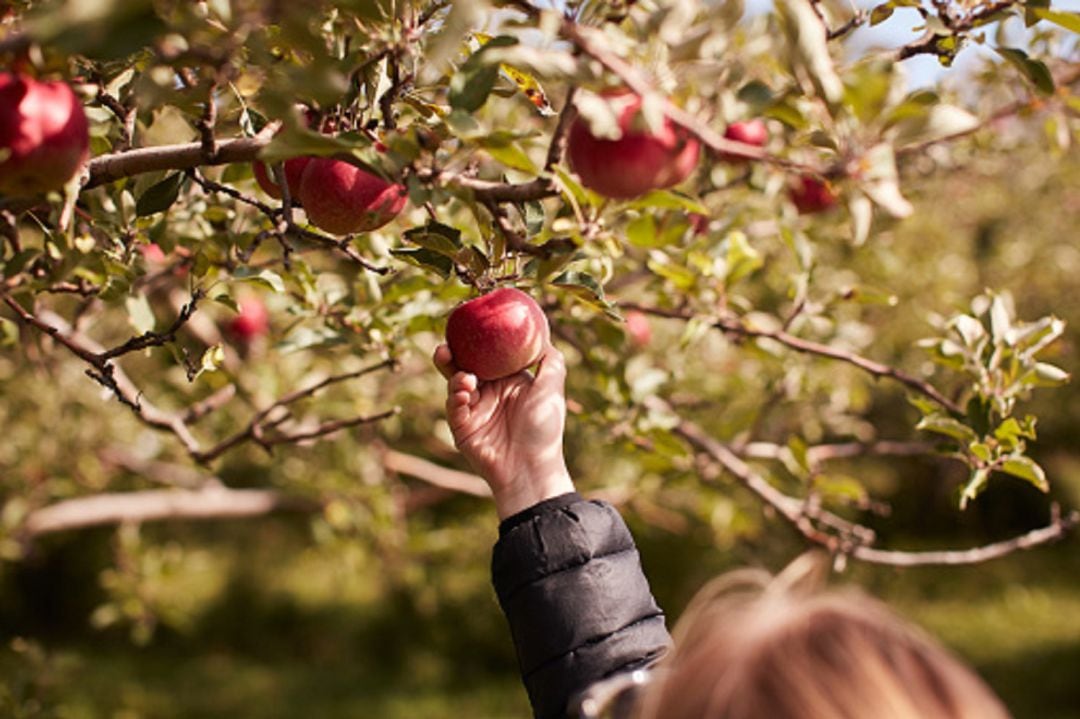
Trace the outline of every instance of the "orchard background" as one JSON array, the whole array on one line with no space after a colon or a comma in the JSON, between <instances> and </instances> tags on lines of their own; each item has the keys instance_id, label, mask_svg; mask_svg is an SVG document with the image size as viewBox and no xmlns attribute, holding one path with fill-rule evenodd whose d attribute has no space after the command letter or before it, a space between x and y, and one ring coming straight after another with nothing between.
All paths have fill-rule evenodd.
<instances>
[{"instance_id":1,"label":"orchard background","mask_svg":"<svg viewBox=\"0 0 1080 719\"><path fill-rule=\"evenodd\" d=\"M429 362L453 305L497 284L521 287L540 301L569 363L568 463L583 492L615 502L633 526L658 598L673 617L709 575L746 563L778 568L809 546L832 554L839 583L855 582L888 600L975 663L1019 717L1080 717L1080 564L1074 530L1080 505L1079 398L1069 379L1077 358L1080 202L1078 14L1045 1L831 3L777 0L774 5L666 0L540 4L521 2L72 0L0 3L0 63L7 72L70 84L88 116L91 158L62 190L0 197L0 635L0 714L18 717L525 716L511 645L486 578L496 519L482 484L454 452L443 417L444 383ZM610 88L628 88L643 98L637 128L656 132L668 121L704 149L685 182L623 201L584 188L563 151L575 112L595 136L619 136ZM311 225L292 197L273 199L258 188L250 162L261 158L280 182L283 159L332 156L407 190L408 203L388 225L341 237ZM730 124L762 119L769 131L763 146L724 137ZM792 192L806 178L828 190L835 207L805 207Z\"/></svg>"}]
</instances>

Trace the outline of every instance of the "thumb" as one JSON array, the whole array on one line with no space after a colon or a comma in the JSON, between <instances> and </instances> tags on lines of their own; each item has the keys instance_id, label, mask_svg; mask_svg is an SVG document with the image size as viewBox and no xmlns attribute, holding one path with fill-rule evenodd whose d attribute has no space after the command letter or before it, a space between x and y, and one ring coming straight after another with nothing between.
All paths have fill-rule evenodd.
<instances>
[{"instance_id":1,"label":"thumb","mask_svg":"<svg viewBox=\"0 0 1080 719\"><path fill-rule=\"evenodd\" d=\"M549 343L546 347L534 379L534 387L542 391L556 393L560 395L564 394L565 380L567 371L565 358L562 352L553 345Z\"/></svg>"}]
</instances>

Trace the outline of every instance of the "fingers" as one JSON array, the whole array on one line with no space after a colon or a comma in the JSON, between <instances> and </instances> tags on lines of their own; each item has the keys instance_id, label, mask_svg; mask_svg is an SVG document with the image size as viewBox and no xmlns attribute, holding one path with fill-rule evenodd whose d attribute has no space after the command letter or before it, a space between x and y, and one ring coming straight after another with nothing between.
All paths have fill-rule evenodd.
<instances>
[{"instance_id":1,"label":"fingers","mask_svg":"<svg viewBox=\"0 0 1080 719\"><path fill-rule=\"evenodd\" d=\"M454 364L452 354L447 344L440 344L435 350L433 357L433 362L440 373L448 380L458 371Z\"/></svg>"},{"instance_id":2,"label":"fingers","mask_svg":"<svg viewBox=\"0 0 1080 719\"><path fill-rule=\"evenodd\" d=\"M472 409L479 400L478 382L475 375L462 372L457 372L450 377L446 407L448 420L452 429L460 426L469 419Z\"/></svg>"}]
</instances>

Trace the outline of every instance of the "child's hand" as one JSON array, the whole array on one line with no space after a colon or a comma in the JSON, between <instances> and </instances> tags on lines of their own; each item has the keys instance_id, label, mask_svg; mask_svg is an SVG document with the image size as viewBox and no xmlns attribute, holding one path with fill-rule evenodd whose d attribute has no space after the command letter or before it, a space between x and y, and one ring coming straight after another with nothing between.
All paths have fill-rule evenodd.
<instances>
[{"instance_id":1,"label":"child's hand","mask_svg":"<svg viewBox=\"0 0 1080 719\"><path fill-rule=\"evenodd\" d=\"M447 416L457 447L492 488L498 514L503 519L546 499L574 490L563 456L563 435L566 409L564 391L566 369L564 356L551 344L546 348L535 377L524 371L507 378L480 383L475 375L456 370L448 345L439 345L433 359L438 369L448 380Z\"/></svg>"}]
</instances>

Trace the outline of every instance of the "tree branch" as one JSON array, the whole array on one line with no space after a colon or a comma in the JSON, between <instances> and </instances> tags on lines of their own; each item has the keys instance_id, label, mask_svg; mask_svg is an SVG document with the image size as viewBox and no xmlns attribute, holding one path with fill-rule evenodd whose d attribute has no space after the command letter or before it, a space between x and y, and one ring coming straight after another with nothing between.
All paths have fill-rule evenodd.
<instances>
[{"instance_id":1,"label":"tree branch","mask_svg":"<svg viewBox=\"0 0 1080 719\"><path fill-rule=\"evenodd\" d=\"M802 500L784 493L770 484L725 445L710 437L700 427L680 417L674 432L736 479L790 524L806 539L827 549L836 555L840 565L848 557L869 563L896 566L962 565L980 563L1001 557L1018 550L1027 549L1061 539L1080 523L1080 513L1074 512L1063 518L1055 505L1052 509L1052 518L1048 525L1008 540L970 549L915 552L876 549L871 546L876 538L872 529L859 524L849 522L822 508L813 497ZM656 399L655 403L670 412L670 407Z\"/></svg>"},{"instance_id":2,"label":"tree branch","mask_svg":"<svg viewBox=\"0 0 1080 719\"><path fill-rule=\"evenodd\" d=\"M898 382L932 400L954 415L963 415L963 410L958 404L944 395L931 384L895 368L848 351L795 336L781 330L752 329L733 319L719 319L714 322L714 326L726 334L741 337L771 339L797 352L815 355L848 363L876 377L886 377ZM693 319L692 313L681 310L667 310L631 302L620 302L619 307L626 309L633 309L657 316L685 320Z\"/></svg>"},{"instance_id":3,"label":"tree branch","mask_svg":"<svg viewBox=\"0 0 1080 719\"><path fill-rule=\"evenodd\" d=\"M219 140L216 144L216 152L211 159L207 157L203 142L140 148L118 153L103 155L93 158L88 164L88 179L83 188L88 189L117 180L149 172L168 170L185 170L206 165L215 165L254 161L261 150L269 144L280 123L270 123L254 137Z\"/></svg>"},{"instance_id":4,"label":"tree branch","mask_svg":"<svg viewBox=\"0 0 1080 719\"><path fill-rule=\"evenodd\" d=\"M232 489L212 485L199 490L150 490L135 492L102 494L65 500L31 512L22 528L28 540L47 534L89 527L125 523L139 523L174 519L201 520L253 517L279 511L313 512L322 504L307 498L292 496L274 490L252 489Z\"/></svg>"},{"instance_id":5,"label":"tree branch","mask_svg":"<svg viewBox=\"0 0 1080 719\"><path fill-rule=\"evenodd\" d=\"M191 452L192 457L201 464L207 464L234 447L247 441L254 441L268 450L273 445L301 441L318 437L349 427L379 421L394 415L398 410L392 409L373 416L329 421L312 430L303 431L293 434L282 433L272 436L265 436L264 432L275 429L291 417L288 412L272 418L273 414L302 399L311 397L328 386L363 376L383 369L396 367L396 360L388 359L353 372L331 376L308 387L288 393L253 415L247 426L209 449L202 451Z\"/></svg>"},{"instance_id":6,"label":"tree branch","mask_svg":"<svg viewBox=\"0 0 1080 719\"><path fill-rule=\"evenodd\" d=\"M382 460L385 468L393 472L414 477L440 488L479 497L491 497L491 491L486 482L477 475L446 468L422 458L388 449L382 451Z\"/></svg>"}]
</instances>

